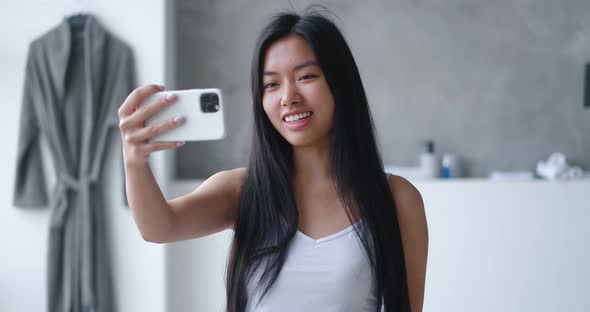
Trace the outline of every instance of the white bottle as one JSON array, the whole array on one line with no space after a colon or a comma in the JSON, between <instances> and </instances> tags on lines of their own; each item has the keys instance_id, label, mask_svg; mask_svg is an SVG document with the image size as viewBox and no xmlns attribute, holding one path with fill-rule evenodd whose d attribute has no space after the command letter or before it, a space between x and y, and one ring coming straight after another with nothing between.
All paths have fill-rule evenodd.
<instances>
[{"instance_id":1,"label":"white bottle","mask_svg":"<svg viewBox=\"0 0 590 312\"><path fill-rule=\"evenodd\" d=\"M420 156L420 166L422 171L425 178L431 179L440 177L440 161L439 157L435 154L434 147L434 141L425 141L425 148L424 152Z\"/></svg>"}]
</instances>

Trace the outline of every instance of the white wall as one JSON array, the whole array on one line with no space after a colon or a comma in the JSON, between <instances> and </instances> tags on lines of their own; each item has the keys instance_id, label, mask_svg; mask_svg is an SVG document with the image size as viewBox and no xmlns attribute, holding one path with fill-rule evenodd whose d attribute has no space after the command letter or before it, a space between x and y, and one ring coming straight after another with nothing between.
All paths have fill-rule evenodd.
<instances>
[{"instance_id":1,"label":"white wall","mask_svg":"<svg viewBox=\"0 0 590 312\"><path fill-rule=\"evenodd\" d=\"M47 302L46 293L46 261L49 209L23 210L12 206L12 198L15 168L18 125L27 47L30 41L61 22L64 16L82 11L96 15L106 28L130 44L135 52L139 83L165 83L168 76L165 72L165 11L167 4L165 0L149 1L118 1L114 0L56 1L23 0L0 3L0 102L2 129L0 136L4 152L0 154L0 196L3 206L0 212L0 311L45 311ZM107 199L113 261L115 288L119 311L165 311L165 246L144 242L134 223L129 209L122 205L122 182L118 171L121 170L120 142L118 137L113 137L105 168L112 196ZM49 190L55 181L52 164L48 154L46 142L42 140ZM157 177L161 181L166 175L162 162L165 156L161 153L152 156Z\"/></svg>"},{"instance_id":2,"label":"white wall","mask_svg":"<svg viewBox=\"0 0 590 312\"><path fill-rule=\"evenodd\" d=\"M513 182L462 179L445 181L414 181L424 200L429 230L429 249L424 306L424 312L551 312L558 311L581 312L590 311L590 299L588 293L590 282L590 225L590 196L590 181L555 182L537 181ZM168 249L169 300L174 303L172 311L221 311L225 304L224 272L233 231L227 230L207 237L171 244ZM178 181L169 187L173 195L179 196L193 190L200 181Z\"/></svg>"}]
</instances>

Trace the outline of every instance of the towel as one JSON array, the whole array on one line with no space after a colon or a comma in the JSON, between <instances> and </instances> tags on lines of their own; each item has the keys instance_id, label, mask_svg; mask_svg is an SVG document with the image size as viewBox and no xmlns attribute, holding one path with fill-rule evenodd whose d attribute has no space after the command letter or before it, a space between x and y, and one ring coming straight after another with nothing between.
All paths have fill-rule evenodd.
<instances>
[{"instance_id":1,"label":"towel","mask_svg":"<svg viewBox=\"0 0 590 312\"><path fill-rule=\"evenodd\" d=\"M536 169L537 174L541 177L549 180L566 179L573 179L584 178L586 174L583 169L577 166L570 166L567 162L566 156L562 153L556 152L552 153L546 161L538 161Z\"/></svg>"}]
</instances>

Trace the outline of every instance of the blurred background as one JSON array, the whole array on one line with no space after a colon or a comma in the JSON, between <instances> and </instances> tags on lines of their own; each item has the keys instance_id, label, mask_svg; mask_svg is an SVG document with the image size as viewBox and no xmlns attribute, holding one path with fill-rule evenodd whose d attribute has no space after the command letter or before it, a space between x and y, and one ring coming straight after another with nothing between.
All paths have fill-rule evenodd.
<instances>
[{"instance_id":1,"label":"blurred background","mask_svg":"<svg viewBox=\"0 0 590 312\"><path fill-rule=\"evenodd\" d=\"M424 140L433 140L437 153L452 153L462 160L464 176L485 177L493 171L534 170L537 161L556 151L564 152L573 163L590 168L590 112L583 107L584 69L590 55L590 4L586 1L557 2L553 1L422 1L321 1L341 19L340 25L355 56L369 100L381 146L384 164L400 166L418 166ZM275 11L291 7L287 1L176 1L177 85L181 88L218 86L224 89L228 107L228 138L222 141L189 144L176 154L176 176L180 179L201 178L223 169L247 165L251 133L251 101L249 79L251 57L257 35L264 21ZM307 1L291 1L294 8L303 8Z\"/></svg>"},{"instance_id":2,"label":"blurred background","mask_svg":"<svg viewBox=\"0 0 590 312\"><path fill-rule=\"evenodd\" d=\"M370 105L386 170L407 177L420 191L425 201L430 237L424 311L590 311L588 288L590 284L590 226L590 106L587 64L590 60L590 2L584 0L559 2L547 0L509 1L458 0L436 1L413 0L369 1L318 1L338 16L336 20L348 41L360 71ZM14 186L17 133L28 44L72 14L93 14L107 29L130 45L136 58L138 84L161 83L172 89L218 87L224 91L227 138L212 142L191 142L175 151L157 152L149 160L165 198L171 199L192 191L214 172L247 165L252 127L250 84L250 64L256 36L272 14L285 9L301 10L311 1L229 0L207 1L172 0L136 1L56 1L24 0L0 4L0 95L4 132L0 133L5 146L0 191L6 207L0 213L0 311L45 311L47 299L46 259L50 209L20 209L10 205ZM144 242L127 207L120 204L122 188L120 138L113 135L105 162L108 224L116 299L119 311L222 311L225 302L224 277L227 251L232 234L230 230L199 239L166 244ZM46 175L50 187L56 179L46 142L42 138Z\"/></svg>"}]
</instances>

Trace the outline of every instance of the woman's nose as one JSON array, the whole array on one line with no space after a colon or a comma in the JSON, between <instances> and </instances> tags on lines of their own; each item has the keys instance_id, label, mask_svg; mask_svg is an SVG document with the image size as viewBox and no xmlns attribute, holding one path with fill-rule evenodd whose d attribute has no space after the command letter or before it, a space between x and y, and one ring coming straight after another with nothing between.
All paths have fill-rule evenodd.
<instances>
[{"instance_id":1,"label":"woman's nose","mask_svg":"<svg viewBox=\"0 0 590 312\"><path fill-rule=\"evenodd\" d=\"M281 101L281 105L285 106L291 104L295 104L300 102L300 97L296 86L291 83L284 83L283 86Z\"/></svg>"}]
</instances>

